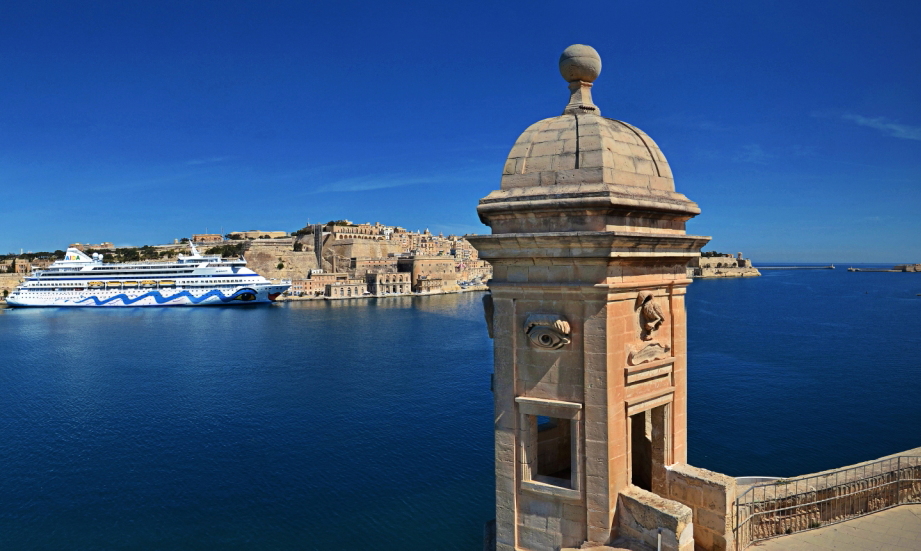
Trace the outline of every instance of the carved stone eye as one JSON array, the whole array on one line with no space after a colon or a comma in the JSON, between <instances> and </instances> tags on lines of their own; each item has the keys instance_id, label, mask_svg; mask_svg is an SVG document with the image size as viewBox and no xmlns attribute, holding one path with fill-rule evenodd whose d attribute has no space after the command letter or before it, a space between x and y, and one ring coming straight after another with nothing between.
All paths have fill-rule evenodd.
<instances>
[{"instance_id":1,"label":"carved stone eye","mask_svg":"<svg viewBox=\"0 0 921 551\"><path fill-rule=\"evenodd\" d=\"M531 342L535 347L545 349L558 349L571 342L569 337L570 331L569 323L562 316L541 314L533 314L527 317L525 325L525 332Z\"/></svg>"},{"instance_id":2,"label":"carved stone eye","mask_svg":"<svg viewBox=\"0 0 921 551\"><path fill-rule=\"evenodd\" d=\"M549 349L557 349L569 343L570 339L565 336L560 334L551 328L547 327L534 327L528 334L530 341L537 347Z\"/></svg>"}]
</instances>

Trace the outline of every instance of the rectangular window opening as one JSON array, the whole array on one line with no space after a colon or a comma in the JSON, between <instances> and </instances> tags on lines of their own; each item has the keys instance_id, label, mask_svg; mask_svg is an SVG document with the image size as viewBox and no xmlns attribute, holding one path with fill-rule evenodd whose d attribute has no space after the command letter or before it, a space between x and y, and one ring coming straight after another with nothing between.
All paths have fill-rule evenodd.
<instances>
[{"instance_id":1,"label":"rectangular window opening","mask_svg":"<svg viewBox=\"0 0 921 551\"><path fill-rule=\"evenodd\" d=\"M534 417L537 427L537 446L536 467L533 472L534 480L566 488L572 488L572 421L568 419L562 419L539 415Z\"/></svg>"}]
</instances>

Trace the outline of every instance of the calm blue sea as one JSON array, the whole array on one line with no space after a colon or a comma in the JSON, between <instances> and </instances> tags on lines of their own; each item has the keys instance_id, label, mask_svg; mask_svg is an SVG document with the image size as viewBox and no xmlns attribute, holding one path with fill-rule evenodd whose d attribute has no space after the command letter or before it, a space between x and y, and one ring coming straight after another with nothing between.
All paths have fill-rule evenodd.
<instances>
[{"instance_id":1,"label":"calm blue sea","mask_svg":"<svg viewBox=\"0 0 921 551\"><path fill-rule=\"evenodd\" d=\"M489 389L492 355L481 312L480 292L457 295L344 302L303 302L267 307L128 309L0 309L0 550L409 549L480 550L484 523L493 516L491 395ZM689 290L689 444L691 463L735 475L790 475L838 466L921 445L921 296L921 274L851 273L841 270L766 272L760 279L696 281Z\"/></svg>"}]
</instances>

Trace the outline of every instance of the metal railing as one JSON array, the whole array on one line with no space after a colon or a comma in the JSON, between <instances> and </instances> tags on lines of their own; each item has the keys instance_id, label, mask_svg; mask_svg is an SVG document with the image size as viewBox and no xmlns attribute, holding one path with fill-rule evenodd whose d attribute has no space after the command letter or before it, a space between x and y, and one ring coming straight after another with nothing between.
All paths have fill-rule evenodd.
<instances>
[{"instance_id":1,"label":"metal railing","mask_svg":"<svg viewBox=\"0 0 921 551\"><path fill-rule=\"evenodd\" d=\"M846 468L809 476L777 480L770 483L754 485L736 498L733 529L737 550L741 551L756 541L816 528L840 522L907 503L921 503L921 456L896 456Z\"/></svg>"}]
</instances>

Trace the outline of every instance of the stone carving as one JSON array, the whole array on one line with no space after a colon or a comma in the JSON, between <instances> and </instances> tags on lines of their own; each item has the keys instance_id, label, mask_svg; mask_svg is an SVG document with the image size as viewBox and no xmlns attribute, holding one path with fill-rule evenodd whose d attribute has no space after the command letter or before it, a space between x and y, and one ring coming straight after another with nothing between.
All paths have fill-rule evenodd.
<instances>
[{"instance_id":1,"label":"stone carving","mask_svg":"<svg viewBox=\"0 0 921 551\"><path fill-rule=\"evenodd\" d=\"M571 342L570 335L571 329L567 320L562 316L550 314L530 314L527 318L524 327L525 332L533 346L538 348L551 350L552 349L558 349Z\"/></svg>"},{"instance_id":2,"label":"stone carving","mask_svg":"<svg viewBox=\"0 0 921 551\"><path fill-rule=\"evenodd\" d=\"M491 293L483 296L482 301L484 309L484 314L487 326L487 329L489 338L494 338L493 324L494 314L494 305Z\"/></svg>"},{"instance_id":3,"label":"stone carving","mask_svg":"<svg viewBox=\"0 0 921 551\"><path fill-rule=\"evenodd\" d=\"M638 294L635 308L640 309L640 316L641 336L642 340L652 340L654 332L659 329L664 320L664 316L661 309L658 304L654 301L652 293L648 291L643 291Z\"/></svg>"},{"instance_id":4,"label":"stone carving","mask_svg":"<svg viewBox=\"0 0 921 551\"><path fill-rule=\"evenodd\" d=\"M660 307L654 298L652 293L648 291L641 291L637 297L635 307L638 311L641 341L645 341L641 345L632 348L628 356L628 365L638 365L643 363L668 357L670 353L670 347L654 340L654 334L661 326L665 320L665 316Z\"/></svg>"},{"instance_id":5,"label":"stone carving","mask_svg":"<svg viewBox=\"0 0 921 551\"><path fill-rule=\"evenodd\" d=\"M628 364L632 366L655 360L663 359L670 356L670 347L664 346L657 342L652 342L636 350L631 350L628 357Z\"/></svg>"}]
</instances>

